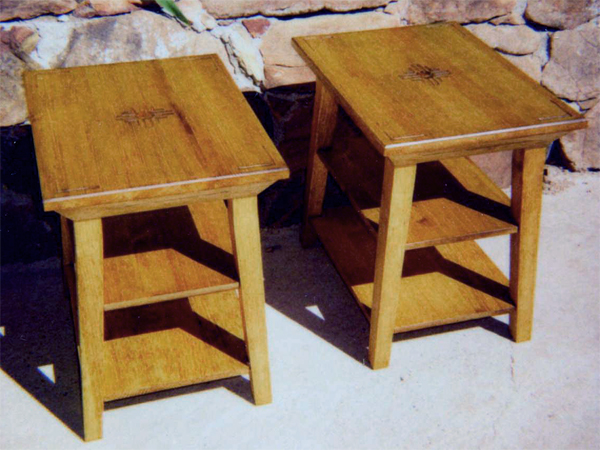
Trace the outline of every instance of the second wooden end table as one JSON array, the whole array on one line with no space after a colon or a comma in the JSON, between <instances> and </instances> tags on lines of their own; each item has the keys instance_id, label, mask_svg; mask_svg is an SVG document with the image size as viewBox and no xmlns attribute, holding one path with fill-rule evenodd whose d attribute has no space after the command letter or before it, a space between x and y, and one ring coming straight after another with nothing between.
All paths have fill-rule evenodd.
<instances>
[{"instance_id":1,"label":"second wooden end table","mask_svg":"<svg viewBox=\"0 0 600 450\"><path fill-rule=\"evenodd\" d=\"M516 342L528 340L531 335L543 169L548 144L562 135L586 126L585 119L457 24L432 25L294 38L295 46L317 76L316 94L308 168L303 237L305 245L315 240L315 231L370 322L369 359L375 370L389 365L393 334L401 332L510 312L510 329ZM505 150L513 150L512 200L496 186L466 156ZM511 234L511 284L472 240L502 234ZM329 171L348 196L353 207L322 211L326 179ZM345 130L343 141L333 139L339 107L354 123Z\"/></svg>"}]
</instances>

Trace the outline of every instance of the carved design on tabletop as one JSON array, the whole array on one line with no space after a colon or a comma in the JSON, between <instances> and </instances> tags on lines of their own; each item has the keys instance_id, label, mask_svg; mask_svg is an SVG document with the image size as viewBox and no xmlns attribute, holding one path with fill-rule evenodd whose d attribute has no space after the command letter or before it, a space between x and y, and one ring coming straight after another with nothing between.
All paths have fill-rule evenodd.
<instances>
[{"instance_id":1,"label":"carved design on tabletop","mask_svg":"<svg viewBox=\"0 0 600 450\"><path fill-rule=\"evenodd\" d=\"M436 86L442 83L442 78L450 76L451 72L447 70L443 70L438 68L433 68L419 64L412 64L409 69L406 73L400 76L400 78L405 79L416 81L424 81Z\"/></svg>"},{"instance_id":2,"label":"carved design on tabletop","mask_svg":"<svg viewBox=\"0 0 600 450\"><path fill-rule=\"evenodd\" d=\"M120 114L116 116L116 119L129 123L135 123L144 122L156 120L160 120L166 118L175 114L173 110L161 108L151 108L153 109L148 109L137 111L135 109L131 109Z\"/></svg>"}]
</instances>

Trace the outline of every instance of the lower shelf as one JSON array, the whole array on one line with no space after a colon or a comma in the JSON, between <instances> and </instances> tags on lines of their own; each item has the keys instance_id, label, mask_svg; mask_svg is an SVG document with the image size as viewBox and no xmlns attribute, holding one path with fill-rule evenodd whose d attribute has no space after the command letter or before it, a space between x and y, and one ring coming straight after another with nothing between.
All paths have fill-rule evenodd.
<instances>
[{"instance_id":1,"label":"lower shelf","mask_svg":"<svg viewBox=\"0 0 600 450\"><path fill-rule=\"evenodd\" d=\"M508 290L508 280L474 241L463 242L406 251L401 282L401 291L395 325L396 333L507 313L514 309ZM325 210L324 215L311 221L320 239L339 272L369 319L372 304L376 246L376 239L355 211L349 207Z\"/></svg>"},{"instance_id":2,"label":"lower shelf","mask_svg":"<svg viewBox=\"0 0 600 450\"><path fill-rule=\"evenodd\" d=\"M104 373L104 400L109 401L192 384L237 376L249 373L239 301L236 292L229 291L136 307L105 312Z\"/></svg>"}]
</instances>

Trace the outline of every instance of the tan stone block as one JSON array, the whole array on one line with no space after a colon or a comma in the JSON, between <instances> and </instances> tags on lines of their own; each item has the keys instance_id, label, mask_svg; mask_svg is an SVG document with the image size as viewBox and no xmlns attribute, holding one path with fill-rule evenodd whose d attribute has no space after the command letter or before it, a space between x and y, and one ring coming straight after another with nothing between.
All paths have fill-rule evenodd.
<instances>
[{"instance_id":1,"label":"tan stone block","mask_svg":"<svg viewBox=\"0 0 600 450\"><path fill-rule=\"evenodd\" d=\"M350 11L376 7L385 5L392 0L301 0L301 1L289 0L203 0L203 4L208 13L217 18L225 18L244 17L256 15L277 16L294 15L308 13L322 10L337 11Z\"/></svg>"},{"instance_id":2,"label":"tan stone block","mask_svg":"<svg viewBox=\"0 0 600 450\"><path fill-rule=\"evenodd\" d=\"M5 21L15 19L28 19L47 14L64 14L70 12L76 8L77 4L76 0L2 0L0 11L0 21Z\"/></svg>"},{"instance_id":3,"label":"tan stone block","mask_svg":"<svg viewBox=\"0 0 600 450\"><path fill-rule=\"evenodd\" d=\"M295 19L283 21L274 21L263 38L260 49L265 61L265 88L271 88L276 86L311 82L315 79L311 70L307 68L304 61L292 46L291 39L295 36L301 36L394 27L400 25L397 17L388 14L377 12L318 16L309 18Z\"/></svg>"},{"instance_id":4,"label":"tan stone block","mask_svg":"<svg viewBox=\"0 0 600 450\"><path fill-rule=\"evenodd\" d=\"M132 3L139 3L139 0L85 0L79 4L73 13L75 16L88 18L98 16L109 16L131 12L139 8Z\"/></svg>"},{"instance_id":5,"label":"tan stone block","mask_svg":"<svg viewBox=\"0 0 600 450\"><path fill-rule=\"evenodd\" d=\"M563 29L571 29L587 22L600 15L600 0L536 0L534 1L529 1L525 12L525 16L532 21L549 27Z\"/></svg>"},{"instance_id":6,"label":"tan stone block","mask_svg":"<svg viewBox=\"0 0 600 450\"><path fill-rule=\"evenodd\" d=\"M545 41L547 37L547 33L534 31L533 29L527 26L523 26L502 25L496 26L485 23L486 24L479 24L467 25L466 28L491 47L506 53L517 55L524 55L534 53Z\"/></svg>"},{"instance_id":7,"label":"tan stone block","mask_svg":"<svg viewBox=\"0 0 600 450\"><path fill-rule=\"evenodd\" d=\"M481 22L486 21L492 18L509 14L514 9L517 4L517 0L489 0L485 1L477 0L449 0L445 1L435 0L407 0L410 2L407 10L408 22L411 24L423 24L442 21L456 21L460 23L477 22Z\"/></svg>"}]
</instances>

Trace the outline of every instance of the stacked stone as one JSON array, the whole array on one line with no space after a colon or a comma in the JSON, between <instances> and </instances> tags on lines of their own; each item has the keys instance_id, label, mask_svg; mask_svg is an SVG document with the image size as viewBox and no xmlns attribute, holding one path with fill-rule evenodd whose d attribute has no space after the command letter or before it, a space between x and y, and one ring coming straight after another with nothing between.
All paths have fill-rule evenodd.
<instances>
[{"instance_id":1,"label":"stacked stone","mask_svg":"<svg viewBox=\"0 0 600 450\"><path fill-rule=\"evenodd\" d=\"M0 14L2 25L0 48L0 126L22 123L27 117L20 78L23 70L30 68L53 68L209 53L219 54L241 89L259 91L276 87L314 81L312 73L292 48L290 40L292 36L352 31L448 21L460 22L534 79L590 118L590 128L571 134L560 142L570 168L577 170L600 169L600 121L598 117L600 94L600 0L300 0L179 0L177 4L194 25L187 27L156 9L144 9L137 0L2 0Z\"/></svg>"}]
</instances>

